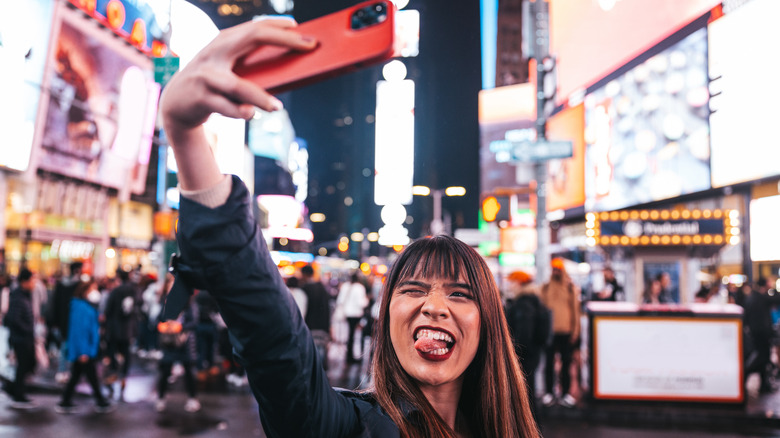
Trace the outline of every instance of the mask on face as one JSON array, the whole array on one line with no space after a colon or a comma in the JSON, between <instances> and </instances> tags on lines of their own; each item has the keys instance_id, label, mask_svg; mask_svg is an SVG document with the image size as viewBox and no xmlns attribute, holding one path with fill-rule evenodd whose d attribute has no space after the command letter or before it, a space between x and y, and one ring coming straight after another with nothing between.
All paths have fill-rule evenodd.
<instances>
[{"instance_id":1,"label":"mask on face","mask_svg":"<svg viewBox=\"0 0 780 438\"><path fill-rule=\"evenodd\" d=\"M87 294L87 301L93 304L98 304L100 301L101 297L101 293L97 290L93 290Z\"/></svg>"}]
</instances>

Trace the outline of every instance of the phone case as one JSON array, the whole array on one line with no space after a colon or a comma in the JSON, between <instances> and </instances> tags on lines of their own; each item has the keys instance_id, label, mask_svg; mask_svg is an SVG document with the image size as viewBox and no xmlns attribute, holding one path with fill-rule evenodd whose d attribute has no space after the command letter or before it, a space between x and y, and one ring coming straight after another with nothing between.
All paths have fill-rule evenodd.
<instances>
[{"instance_id":1,"label":"phone case","mask_svg":"<svg viewBox=\"0 0 780 438\"><path fill-rule=\"evenodd\" d=\"M299 52L284 48L269 46L261 48L239 60L234 69L238 75L252 81L272 94L276 94L316 82L394 57L395 7L392 2L384 0L369 1L299 24L297 31L304 35L310 35L318 39L318 46L310 52ZM386 15L384 21L358 29L352 29L353 14L363 8L372 7L379 4L385 5Z\"/></svg>"}]
</instances>

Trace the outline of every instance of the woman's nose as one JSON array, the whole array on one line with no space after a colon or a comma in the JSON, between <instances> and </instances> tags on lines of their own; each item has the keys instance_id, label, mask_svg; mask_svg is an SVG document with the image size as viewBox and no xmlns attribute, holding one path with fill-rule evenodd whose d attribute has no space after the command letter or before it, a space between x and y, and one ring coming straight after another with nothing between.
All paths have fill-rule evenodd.
<instances>
[{"instance_id":1,"label":"woman's nose","mask_svg":"<svg viewBox=\"0 0 780 438\"><path fill-rule=\"evenodd\" d=\"M424 304L423 305L421 310L423 314L431 318L437 319L438 318L444 318L449 316L449 310L447 304L446 297L441 293L431 291L428 295Z\"/></svg>"}]
</instances>

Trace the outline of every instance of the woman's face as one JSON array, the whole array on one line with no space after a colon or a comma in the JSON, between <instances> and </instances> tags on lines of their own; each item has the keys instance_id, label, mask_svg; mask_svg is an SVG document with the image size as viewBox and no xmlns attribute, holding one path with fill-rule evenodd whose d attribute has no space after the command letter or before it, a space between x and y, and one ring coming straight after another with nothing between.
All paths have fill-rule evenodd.
<instances>
[{"instance_id":1,"label":"woman's face","mask_svg":"<svg viewBox=\"0 0 780 438\"><path fill-rule=\"evenodd\" d=\"M411 277L399 282L392 293L389 309L390 338L394 349L403 369L422 386L436 387L454 382L461 383L463 374L475 357L480 337L480 315L473 288L462 274L458 279L436 277L432 278Z\"/></svg>"}]
</instances>

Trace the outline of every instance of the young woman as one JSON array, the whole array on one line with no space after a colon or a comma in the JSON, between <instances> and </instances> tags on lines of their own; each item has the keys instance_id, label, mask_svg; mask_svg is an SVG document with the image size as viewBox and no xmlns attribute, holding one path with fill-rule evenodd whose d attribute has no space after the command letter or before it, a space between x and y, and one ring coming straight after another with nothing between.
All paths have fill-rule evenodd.
<instances>
[{"instance_id":1,"label":"young woman","mask_svg":"<svg viewBox=\"0 0 780 438\"><path fill-rule=\"evenodd\" d=\"M62 399L55 409L58 413L74 413L77 408L72 400L76 386L80 379L82 374L86 375L96 402L95 408L96 412L107 412L115 408L106 399L101 392L96 371L96 358L98 353L99 337L98 305L102 299L96 280L79 282L76 286L70 308L68 339L68 360L71 364L71 374L63 393Z\"/></svg>"},{"instance_id":2,"label":"young woman","mask_svg":"<svg viewBox=\"0 0 780 438\"><path fill-rule=\"evenodd\" d=\"M171 303L187 302L177 295L189 288L208 289L214 296L233 337L234 348L246 370L267 437L539 437L529 406L523 376L513 349L497 287L484 260L472 248L450 237L439 236L414 242L401 255L388 274L379 312L374 367L375 389L360 393L333 390L330 386L310 334L270 255L252 214L248 190L238 178L221 175L201 125L214 111L230 117L251 118L255 106L268 110L280 110L281 102L231 72L236 60L263 45L274 45L293 50L312 50L317 41L295 31L295 24L287 20L267 20L242 24L224 31L171 80L164 91L161 103L162 118L178 164L182 198L178 234L180 257L175 267L180 284L168 295Z\"/></svg>"}]
</instances>

